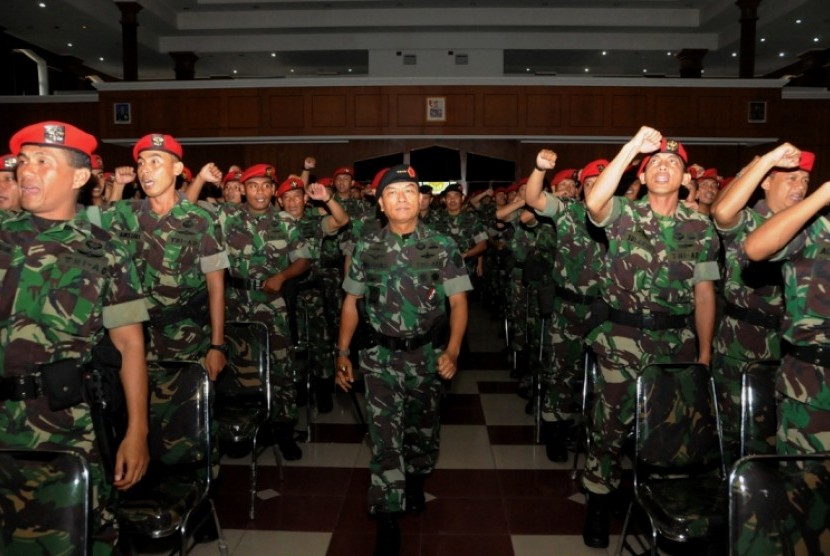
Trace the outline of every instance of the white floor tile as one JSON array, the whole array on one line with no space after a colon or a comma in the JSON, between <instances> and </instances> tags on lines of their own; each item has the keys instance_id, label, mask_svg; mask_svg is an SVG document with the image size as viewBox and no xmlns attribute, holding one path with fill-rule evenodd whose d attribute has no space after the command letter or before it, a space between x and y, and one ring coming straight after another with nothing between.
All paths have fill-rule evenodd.
<instances>
[{"instance_id":1,"label":"white floor tile","mask_svg":"<svg viewBox=\"0 0 830 556\"><path fill-rule=\"evenodd\" d=\"M495 469L495 464L490 445L486 427L473 425L444 425L441 429L441 445L437 465L437 469Z\"/></svg>"},{"instance_id":2,"label":"white floor tile","mask_svg":"<svg viewBox=\"0 0 830 556\"><path fill-rule=\"evenodd\" d=\"M595 556L611 554L607 549L594 549L584 545L581 535L513 535L511 538L515 556L549 556L553 554L557 556Z\"/></svg>"},{"instance_id":3,"label":"white floor tile","mask_svg":"<svg viewBox=\"0 0 830 556\"><path fill-rule=\"evenodd\" d=\"M313 422L317 423L334 424L354 424L359 422L357 417L355 411L351 396L344 392L338 392L333 396L334 408L332 412L325 414L314 413ZM363 394L357 394L361 409L365 417L365 402ZM304 409L300 407L300 412L304 414Z\"/></svg>"},{"instance_id":4,"label":"white floor tile","mask_svg":"<svg viewBox=\"0 0 830 556\"><path fill-rule=\"evenodd\" d=\"M247 530L231 556L325 556L331 540L332 533L310 532Z\"/></svg>"},{"instance_id":5,"label":"white floor tile","mask_svg":"<svg viewBox=\"0 0 830 556\"><path fill-rule=\"evenodd\" d=\"M232 555L236 553L237 546L246 532L245 530L235 529L223 529L223 534L228 550L228 554ZM218 541L214 541L209 543L196 544L188 554L190 556L216 556L219 554Z\"/></svg>"},{"instance_id":6,"label":"white floor tile","mask_svg":"<svg viewBox=\"0 0 830 556\"><path fill-rule=\"evenodd\" d=\"M487 425L516 425L533 426L533 416L525 414L525 406L527 401L514 394L480 394L482 408L484 413L485 421Z\"/></svg>"}]
</instances>

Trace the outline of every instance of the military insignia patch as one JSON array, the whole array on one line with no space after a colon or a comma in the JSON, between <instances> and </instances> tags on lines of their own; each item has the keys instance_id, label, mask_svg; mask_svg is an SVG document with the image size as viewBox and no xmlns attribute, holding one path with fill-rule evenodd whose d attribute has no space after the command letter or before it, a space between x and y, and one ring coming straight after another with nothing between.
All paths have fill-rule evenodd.
<instances>
[{"instance_id":1,"label":"military insignia patch","mask_svg":"<svg viewBox=\"0 0 830 556\"><path fill-rule=\"evenodd\" d=\"M274 169L272 166L268 166L266 169L265 173L266 177L272 177L274 173Z\"/></svg>"},{"instance_id":2,"label":"military insignia patch","mask_svg":"<svg viewBox=\"0 0 830 556\"><path fill-rule=\"evenodd\" d=\"M666 152L673 153L679 152L678 151L678 145L677 141L670 139L666 141Z\"/></svg>"},{"instance_id":3,"label":"military insignia patch","mask_svg":"<svg viewBox=\"0 0 830 556\"><path fill-rule=\"evenodd\" d=\"M153 146L158 148L163 147L165 143L164 137L165 136L157 134L153 134L151 140Z\"/></svg>"},{"instance_id":4,"label":"military insignia patch","mask_svg":"<svg viewBox=\"0 0 830 556\"><path fill-rule=\"evenodd\" d=\"M415 178L416 176L416 174L413 168L411 166L407 168L407 174L410 176L408 177Z\"/></svg>"},{"instance_id":5,"label":"military insignia patch","mask_svg":"<svg viewBox=\"0 0 830 556\"><path fill-rule=\"evenodd\" d=\"M65 140L65 127L61 125L50 125L44 125L44 142L47 143L59 144L63 144Z\"/></svg>"},{"instance_id":6,"label":"military insignia patch","mask_svg":"<svg viewBox=\"0 0 830 556\"><path fill-rule=\"evenodd\" d=\"M603 164L598 164L597 167L598 171L601 172L605 169L606 166Z\"/></svg>"},{"instance_id":7,"label":"military insignia patch","mask_svg":"<svg viewBox=\"0 0 830 556\"><path fill-rule=\"evenodd\" d=\"M16 157L8 157L3 160L3 169L6 170L14 170L17 164L17 160Z\"/></svg>"}]
</instances>

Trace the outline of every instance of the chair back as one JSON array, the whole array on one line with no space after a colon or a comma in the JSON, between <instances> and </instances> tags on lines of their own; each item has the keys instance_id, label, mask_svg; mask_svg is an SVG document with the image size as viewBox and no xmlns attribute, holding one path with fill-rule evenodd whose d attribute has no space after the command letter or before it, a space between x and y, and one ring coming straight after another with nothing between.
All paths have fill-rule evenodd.
<instances>
[{"instance_id":1,"label":"chair back","mask_svg":"<svg viewBox=\"0 0 830 556\"><path fill-rule=\"evenodd\" d=\"M217 405L221 407L222 404L242 397L248 402L262 398L262 405L266 408L270 407L270 347L268 329L264 323L251 321L231 321L225 323L225 342L228 347L227 368L219 376L216 382Z\"/></svg>"},{"instance_id":2,"label":"chair back","mask_svg":"<svg viewBox=\"0 0 830 556\"><path fill-rule=\"evenodd\" d=\"M742 374L741 396L740 451L741 457L752 454L774 454L776 450L777 418L776 408L775 379L777 370L780 364L779 360L760 360L749 363Z\"/></svg>"},{"instance_id":3,"label":"chair back","mask_svg":"<svg viewBox=\"0 0 830 556\"><path fill-rule=\"evenodd\" d=\"M697 363L648 364L637 379L636 410L635 418L636 428L635 438L636 464L648 468L661 468L681 471L685 469L698 472L719 467L724 477L720 428L713 382L706 366Z\"/></svg>"},{"instance_id":4,"label":"chair back","mask_svg":"<svg viewBox=\"0 0 830 556\"><path fill-rule=\"evenodd\" d=\"M54 553L82 556L89 553L89 518L91 507L90 471L85 458L76 452L51 450L20 450L2 448L0 452L0 554L14 554L39 553L46 545Z\"/></svg>"},{"instance_id":5,"label":"chair back","mask_svg":"<svg viewBox=\"0 0 830 556\"><path fill-rule=\"evenodd\" d=\"M798 555L830 554L830 453L806 455L753 455L742 458L734 464L729 480L729 529L730 555L735 556Z\"/></svg>"}]
</instances>

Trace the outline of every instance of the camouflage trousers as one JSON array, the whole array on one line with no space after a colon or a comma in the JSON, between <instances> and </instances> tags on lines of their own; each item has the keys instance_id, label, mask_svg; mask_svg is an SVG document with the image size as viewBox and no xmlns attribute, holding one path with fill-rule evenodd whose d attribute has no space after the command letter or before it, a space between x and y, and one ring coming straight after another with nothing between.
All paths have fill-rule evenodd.
<instances>
[{"instance_id":1,"label":"camouflage trousers","mask_svg":"<svg viewBox=\"0 0 830 556\"><path fill-rule=\"evenodd\" d=\"M433 470L438 456L440 437L439 405L442 388L441 381L436 371L437 353L429 345L413 352L393 352L378 346L363 351L361 361L366 388L367 419L372 448L372 457L369 465L371 482L368 493L368 505L370 513L397 513L405 510L405 479L407 473L425 475Z\"/></svg>"},{"instance_id":2,"label":"camouflage trousers","mask_svg":"<svg viewBox=\"0 0 830 556\"><path fill-rule=\"evenodd\" d=\"M210 344L210 326L200 324L189 318L185 318L178 322L161 325L152 325L152 321L146 324L144 328L147 347L147 361L187 361L202 362Z\"/></svg>"},{"instance_id":3,"label":"camouflage trousers","mask_svg":"<svg viewBox=\"0 0 830 556\"><path fill-rule=\"evenodd\" d=\"M114 514L116 493L111 483L111 477L106 476L94 438L92 419L88 404L82 404L60 411L50 411L45 396L34 400L23 402L6 401L0 404L0 447L18 449L54 449L75 451L83 455L89 464L92 489L92 513L90 517L93 556L112 555L117 539L117 525ZM4 519L4 528L0 533L0 554L7 556L49 556L60 553L57 548L71 540L71 535L50 528L50 516L60 509L64 497L58 485L48 500L36 500L19 496L21 489L26 490L26 483L37 480L37 477L21 476L7 482L5 477L0 488L0 513L5 513L11 509L15 514L32 516L43 525L34 529L14 529L14 519Z\"/></svg>"},{"instance_id":4,"label":"camouflage trousers","mask_svg":"<svg viewBox=\"0 0 830 556\"><path fill-rule=\"evenodd\" d=\"M528 289L522 281L520 269L515 269L513 272L509 282L509 309L508 316L510 335L510 348L516 351L520 351L527 348L529 342L528 331L528 322L530 319L530 312L528 300Z\"/></svg>"},{"instance_id":5,"label":"camouflage trousers","mask_svg":"<svg viewBox=\"0 0 830 556\"><path fill-rule=\"evenodd\" d=\"M319 289L310 288L300 292L298 296L298 337L306 343L309 368L315 378L331 378L334 373L334 359L333 350L334 340L330 334L323 296Z\"/></svg>"},{"instance_id":6,"label":"camouflage trousers","mask_svg":"<svg viewBox=\"0 0 830 556\"><path fill-rule=\"evenodd\" d=\"M804 362L790 356L785 356L782 360L781 370L779 374L778 389L781 395L778 402L778 420L777 451L781 454L803 454L830 451L830 379L830 369Z\"/></svg>"},{"instance_id":7,"label":"camouflage trousers","mask_svg":"<svg viewBox=\"0 0 830 556\"><path fill-rule=\"evenodd\" d=\"M343 294L342 285L343 279L340 268L321 268L319 270L318 277L321 283L322 291L324 302L325 319L328 327L328 332L331 338L337 338L340 322L340 315L342 304Z\"/></svg>"},{"instance_id":8,"label":"camouflage trousers","mask_svg":"<svg viewBox=\"0 0 830 556\"><path fill-rule=\"evenodd\" d=\"M542 419L547 422L565 421L574 419L579 406L575 388L576 383L584 374L585 335L590 331L589 324L591 311L589 306L556 300L551 324L548 328L548 340L552 346L552 356L550 364L545 366L543 377L546 390L542 413Z\"/></svg>"},{"instance_id":9,"label":"camouflage trousers","mask_svg":"<svg viewBox=\"0 0 830 556\"><path fill-rule=\"evenodd\" d=\"M599 371L598 382L594 388L595 396L590 427L590 444L584 473L582 479L583 485L590 493L605 494L618 489L621 477L621 458L623 445L633 430L636 405L636 380L643 366L653 363L692 361L696 359L696 342L694 333L689 329L648 331L606 322L589 334L589 342L596 356Z\"/></svg>"}]
</instances>

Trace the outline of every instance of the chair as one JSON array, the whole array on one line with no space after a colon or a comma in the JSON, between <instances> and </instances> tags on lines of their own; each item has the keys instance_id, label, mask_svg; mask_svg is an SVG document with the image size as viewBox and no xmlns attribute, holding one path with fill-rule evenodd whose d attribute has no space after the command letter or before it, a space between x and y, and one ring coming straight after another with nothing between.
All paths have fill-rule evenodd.
<instances>
[{"instance_id":1,"label":"chair","mask_svg":"<svg viewBox=\"0 0 830 556\"><path fill-rule=\"evenodd\" d=\"M646 366L637 380L635 419L634 501L629 506L616 554L620 554L625 543L634 503L638 504L648 518L651 530L651 554L656 556L658 536L678 543L707 537L716 538L725 528L727 520L726 472L723 466L723 455L714 383L706 367L697 363L655 364Z\"/></svg>"},{"instance_id":2,"label":"chair","mask_svg":"<svg viewBox=\"0 0 830 556\"><path fill-rule=\"evenodd\" d=\"M775 378L780 362L776 360L757 360L749 363L742 374L741 395L740 457L755 454L774 454L776 449L777 419L776 405Z\"/></svg>"},{"instance_id":3,"label":"chair","mask_svg":"<svg viewBox=\"0 0 830 556\"><path fill-rule=\"evenodd\" d=\"M192 362L172 361L167 362L154 362L149 365L149 424L148 441L151 461L147 474L139 483L124 493L119 513L119 521L129 536L138 535L157 539L179 534L179 548L172 551L185 555L188 550L188 540L197 529L212 518L218 534L220 555L228 554L213 504L209 496L212 474L210 416L210 382L207 374L200 364Z\"/></svg>"},{"instance_id":4,"label":"chair","mask_svg":"<svg viewBox=\"0 0 830 556\"><path fill-rule=\"evenodd\" d=\"M54 553L82 556L90 553L90 526L91 502L90 471L86 459L76 452L52 450L22 450L3 448L0 453L0 554L40 553L46 545Z\"/></svg>"},{"instance_id":5,"label":"chair","mask_svg":"<svg viewBox=\"0 0 830 556\"><path fill-rule=\"evenodd\" d=\"M228 366L216 381L216 395L214 415L219 441L225 443L251 442L249 519L254 519L257 488L258 457L268 446L259 446L258 435L269 422L271 393L270 384L270 346L267 326L261 322L245 321L230 321L225 323L225 340L228 347ZM273 450L282 479L282 457L274 446Z\"/></svg>"},{"instance_id":6,"label":"chair","mask_svg":"<svg viewBox=\"0 0 830 556\"><path fill-rule=\"evenodd\" d=\"M729 533L730 555L737 556L808 555L830 554L830 452L805 455L753 455L742 458L733 467L729 480Z\"/></svg>"},{"instance_id":7,"label":"chair","mask_svg":"<svg viewBox=\"0 0 830 556\"><path fill-rule=\"evenodd\" d=\"M581 383L580 412L582 423L578 426L575 440L574 455L571 472L571 479L576 480L579 474L579 467L578 463L580 452L584 453L586 460L589 449L590 433L592 419L594 388L598 381L598 367L592 350L586 343L583 350L584 354L583 377Z\"/></svg>"}]
</instances>

